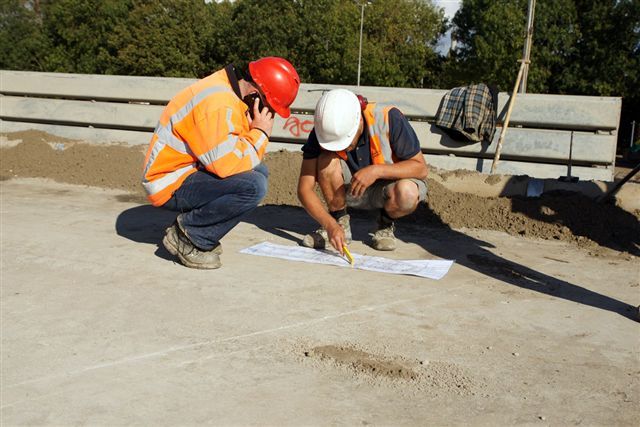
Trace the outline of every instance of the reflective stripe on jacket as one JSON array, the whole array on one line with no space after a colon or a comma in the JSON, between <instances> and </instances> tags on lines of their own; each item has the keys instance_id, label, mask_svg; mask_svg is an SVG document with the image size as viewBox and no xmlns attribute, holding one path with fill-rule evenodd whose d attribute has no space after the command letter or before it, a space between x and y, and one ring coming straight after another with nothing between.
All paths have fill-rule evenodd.
<instances>
[{"instance_id":1,"label":"reflective stripe on jacket","mask_svg":"<svg viewBox=\"0 0 640 427\"><path fill-rule=\"evenodd\" d=\"M379 106L375 103L369 103L363 112L363 116L368 130L369 139L372 164L391 164L398 161L392 151L389 136L389 124L388 113L394 106ZM344 150L337 153L342 159L347 160L347 154Z\"/></svg>"},{"instance_id":2,"label":"reflective stripe on jacket","mask_svg":"<svg viewBox=\"0 0 640 427\"><path fill-rule=\"evenodd\" d=\"M143 179L142 183L150 201L155 206L160 206L167 202L188 176L199 168L203 168L219 177L223 178L253 169L260 163L264 155L268 141L266 135L258 129L250 129L246 113L248 108L233 90L227 71L223 69L195 83L176 95L165 108L157 125L145 158Z\"/></svg>"}]
</instances>

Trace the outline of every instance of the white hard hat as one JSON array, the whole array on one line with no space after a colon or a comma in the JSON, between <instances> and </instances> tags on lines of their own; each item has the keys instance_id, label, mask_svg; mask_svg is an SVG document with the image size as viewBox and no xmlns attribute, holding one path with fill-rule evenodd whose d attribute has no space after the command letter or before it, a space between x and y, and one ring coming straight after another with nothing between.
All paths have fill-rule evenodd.
<instances>
[{"instance_id":1,"label":"white hard hat","mask_svg":"<svg viewBox=\"0 0 640 427\"><path fill-rule=\"evenodd\" d=\"M317 103L314 116L314 125L317 138L321 147L330 151L340 151L346 149L351 143L359 128L361 117L361 110L360 103L356 95L350 91L345 89L335 89L325 93Z\"/></svg>"}]
</instances>

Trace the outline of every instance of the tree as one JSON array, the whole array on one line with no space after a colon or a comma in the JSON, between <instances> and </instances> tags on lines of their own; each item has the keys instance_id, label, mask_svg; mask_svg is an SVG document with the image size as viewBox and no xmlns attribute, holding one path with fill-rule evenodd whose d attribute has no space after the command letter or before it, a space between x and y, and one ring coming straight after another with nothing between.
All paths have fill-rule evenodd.
<instances>
[{"instance_id":1,"label":"tree","mask_svg":"<svg viewBox=\"0 0 640 427\"><path fill-rule=\"evenodd\" d=\"M336 0L325 0L313 1L300 1L299 18L301 24L298 38L299 42L295 48L297 60L296 65L303 81L317 83L355 84L357 76L357 64L360 9L355 7L355 3Z\"/></svg>"},{"instance_id":2,"label":"tree","mask_svg":"<svg viewBox=\"0 0 640 427\"><path fill-rule=\"evenodd\" d=\"M377 0L365 6L364 11L361 68L361 84L381 86L413 86L417 87L433 85L437 78L438 56L435 51L435 41L445 31L443 13L428 2L416 0ZM303 21L307 23L302 38L303 42L299 49L305 54L301 59L303 66L308 69L311 81L338 84L355 84L357 80L360 23L362 2L329 1L313 2L303 2Z\"/></svg>"},{"instance_id":3,"label":"tree","mask_svg":"<svg viewBox=\"0 0 640 427\"><path fill-rule=\"evenodd\" d=\"M640 120L640 97L638 89L640 83L640 2L636 0L558 0L551 2L536 2L533 43L528 84L528 91L533 92L623 97L622 135L626 134L626 125L631 119ZM521 58L526 20L527 0L464 0L463 5L454 18L454 37L459 43L447 66L450 86L477 81L496 83L504 90L512 90L518 68L517 59Z\"/></svg>"},{"instance_id":4,"label":"tree","mask_svg":"<svg viewBox=\"0 0 640 427\"><path fill-rule=\"evenodd\" d=\"M365 9L366 17L365 38L363 42L362 79L364 84L383 86L407 86L414 87L433 86L438 80L437 72L438 56L435 50L436 41L445 31L443 12L437 9L429 2L414 0L377 0Z\"/></svg>"},{"instance_id":5,"label":"tree","mask_svg":"<svg viewBox=\"0 0 640 427\"><path fill-rule=\"evenodd\" d=\"M537 2L534 23L534 39L531 54L531 60L527 92L552 93L566 93L562 88L562 82L566 80L567 64L574 60L576 45L581 35L580 27L578 23L578 14L573 0L559 0L551 2ZM523 44L525 35L523 32L522 39ZM523 28L527 25L525 20Z\"/></svg>"},{"instance_id":6,"label":"tree","mask_svg":"<svg viewBox=\"0 0 640 427\"><path fill-rule=\"evenodd\" d=\"M108 40L117 24L125 18L131 7L131 2L127 0L58 0L41 4L45 33L51 44L50 52L45 57L47 71L79 73L108 73L112 71L112 62L116 52L109 48Z\"/></svg>"},{"instance_id":7,"label":"tree","mask_svg":"<svg viewBox=\"0 0 640 427\"><path fill-rule=\"evenodd\" d=\"M160 0L154 2L134 1L133 6L127 17L116 25L108 40L109 49L116 52L113 68L117 73L124 74L175 77L194 77L206 74L208 68L201 59L205 54L205 48L212 33L212 20L211 9L201 0Z\"/></svg>"},{"instance_id":8,"label":"tree","mask_svg":"<svg viewBox=\"0 0 640 427\"><path fill-rule=\"evenodd\" d=\"M604 95L631 95L638 92L638 80L640 65L640 2L632 0L587 1L575 0L576 6L581 11L578 19L581 35L568 65L567 79L562 86L566 89L577 92Z\"/></svg>"},{"instance_id":9,"label":"tree","mask_svg":"<svg viewBox=\"0 0 640 427\"><path fill-rule=\"evenodd\" d=\"M33 5L17 0L0 0L0 68L6 69L46 71L46 67L43 59L49 47L47 39L42 30L42 23Z\"/></svg>"},{"instance_id":10,"label":"tree","mask_svg":"<svg viewBox=\"0 0 640 427\"><path fill-rule=\"evenodd\" d=\"M202 73L197 77L203 77L221 68L230 62L232 48L225 35L230 33L233 27L232 16L235 6L233 2L226 0L223 2L209 2L207 6L209 10L208 18L210 22L211 31L209 36L205 37L205 43L201 55L201 59L204 68Z\"/></svg>"},{"instance_id":11,"label":"tree","mask_svg":"<svg viewBox=\"0 0 640 427\"><path fill-rule=\"evenodd\" d=\"M512 90L519 67L518 60L522 58L526 27L527 0L465 0L453 20L454 29L453 36L457 43L457 47L453 53L453 61L448 65L451 77L449 84L456 85L481 81L496 84L503 90ZM558 0L551 2L537 2L535 11L533 45L527 86L529 92L546 92L555 88L554 80L560 79L567 61L571 55L579 33L576 22L577 16L573 0Z\"/></svg>"},{"instance_id":12,"label":"tree","mask_svg":"<svg viewBox=\"0 0 640 427\"><path fill-rule=\"evenodd\" d=\"M0 0L3 13L0 28L7 35L0 47L5 49L4 66L62 72L201 77L232 61L242 67L250 60L264 56L285 56L296 66L303 81L336 84L355 84L357 80L361 2L338 0L226 0L220 3L201 0L159 0L154 2L135 0ZM414 86L434 85L438 78L439 57L434 50L435 40L444 30L442 13L426 0L374 0L365 9L361 81L365 85ZM17 53L12 50L13 45L24 47Z\"/></svg>"},{"instance_id":13,"label":"tree","mask_svg":"<svg viewBox=\"0 0 640 427\"><path fill-rule=\"evenodd\" d=\"M640 2L633 0L590 1L586 0L559 0L551 2L536 2L533 43L528 87L531 91L599 95L618 95L629 94L629 84L638 80L638 53L640 25ZM516 62L522 55L526 18L527 0L464 0L462 7L454 18L454 37L459 43L454 55L459 78L473 78L497 82L504 88L512 86L518 67Z\"/></svg>"},{"instance_id":14,"label":"tree","mask_svg":"<svg viewBox=\"0 0 640 427\"><path fill-rule=\"evenodd\" d=\"M304 42L299 38L302 24L298 12L299 7L298 3L290 0L272 0L268 2L257 0L240 0L235 3L231 18L232 24L223 36L224 40L228 45L229 60L241 66L245 65L251 60L266 56L278 56L286 58L294 64L298 65L298 57L296 53L297 43Z\"/></svg>"},{"instance_id":15,"label":"tree","mask_svg":"<svg viewBox=\"0 0 640 427\"><path fill-rule=\"evenodd\" d=\"M275 0L268 2L256 0L238 0L233 13L233 30L226 38L233 46L230 59L240 62L260 56L275 55L286 57L295 65L304 81L320 83L355 84L357 80L357 73L361 4L355 1L325 0ZM429 73L429 67L438 60L434 49L435 41L444 30L442 12L437 10L431 3L419 0L377 0L365 8L361 84L398 86L419 85L434 79L434 73Z\"/></svg>"},{"instance_id":16,"label":"tree","mask_svg":"<svg viewBox=\"0 0 640 427\"><path fill-rule=\"evenodd\" d=\"M628 147L632 119L640 123L640 37L640 0L609 0L595 1L575 0L576 6L580 11L579 18L581 36L567 66L566 78L558 84L562 92L606 96L623 96L621 124L619 135L619 147Z\"/></svg>"}]
</instances>

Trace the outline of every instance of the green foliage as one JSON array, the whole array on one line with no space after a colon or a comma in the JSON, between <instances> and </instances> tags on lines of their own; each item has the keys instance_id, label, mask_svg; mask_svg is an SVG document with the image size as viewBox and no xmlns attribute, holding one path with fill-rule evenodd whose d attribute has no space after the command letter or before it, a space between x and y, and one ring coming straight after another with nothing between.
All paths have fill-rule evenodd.
<instances>
[{"instance_id":1,"label":"green foliage","mask_svg":"<svg viewBox=\"0 0 640 427\"><path fill-rule=\"evenodd\" d=\"M43 58L48 49L48 41L42 30L41 22L33 8L24 7L19 0L0 0L0 68L5 69L47 71Z\"/></svg>"},{"instance_id":2,"label":"green foliage","mask_svg":"<svg viewBox=\"0 0 640 427\"><path fill-rule=\"evenodd\" d=\"M108 45L116 55L114 62L115 71L120 74L147 75L151 76L156 75L175 77L192 77L205 73L205 66L202 60L206 43L212 32L210 11L203 1L195 0L160 0L154 2L134 1L133 6L127 16L116 25L108 40Z\"/></svg>"},{"instance_id":3,"label":"green foliage","mask_svg":"<svg viewBox=\"0 0 640 427\"><path fill-rule=\"evenodd\" d=\"M623 96L620 139L627 142L631 136L629 123L633 120L640 123L640 49L640 0L604 0L597 2L589 2L582 0L575 0L581 12L580 20L583 36L577 47L573 62L568 67L572 78L563 89L570 93L582 93L606 96Z\"/></svg>"},{"instance_id":4,"label":"green foliage","mask_svg":"<svg viewBox=\"0 0 640 427\"><path fill-rule=\"evenodd\" d=\"M362 5L365 4L360 78L363 85L427 87L447 87L481 81L498 84L503 91L512 89L522 55L528 0L465 0L452 22L458 47L446 59L434 52L435 41L446 30L443 15L429 0L294 0L226 0L220 3L200 0L0 0L0 68L86 73L202 77L230 62L243 66L250 60L269 55L285 56L294 64L304 82L340 84L355 84L357 80ZM530 92L625 96L625 111L636 108L640 102L637 88L640 77L640 0L539 0L536 6L534 35L528 86Z\"/></svg>"},{"instance_id":5,"label":"green foliage","mask_svg":"<svg viewBox=\"0 0 640 427\"><path fill-rule=\"evenodd\" d=\"M273 55L286 57L295 64L303 81L340 84L355 84L357 79L361 8L362 3L333 0L274 0L267 2L256 0L238 1L232 19L235 28L242 29L233 33L228 39L233 48L230 57L235 63L262 56ZM434 48L436 39L444 30L442 13L434 8L430 3L419 0L377 0L364 8L364 17L361 71L361 85L418 86L437 79L429 66L438 62Z\"/></svg>"},{"instance_id":6,"label":"green foliage","mask_svg":"<svg viewBox=\"0 0 640 427\"><path fill-rule=\"evenodd\" d=\"M296 65L303 81L319 83L355 84L357 77L357 65L360 15L359 9L355 3L349 3L337 0L323 0L315 1L300 1L299 20L300 33L298 37L299 41L295 49Z\"/></svg>"},{"instance_id":7,"label":"green foliage","mask_svg":"<svg viewBox=\"0 0 640 427\"><path fill-rule=\"evenodd\" d=\"M363 42L363 66L362 83L383 86L408 86L419 87L433 84L437 78L430 71L437 62L437 55L434 50L437 39L444 31L443 14L424 1L413 0L400 2L393 0L380 0L365 8L366 20L366 38Z\"/></svg>"},{"instance_id":8,"label":"green foliage","mask_svg":"<svg viewBox=\"0 0 640 427\"><path fill-rule=\"evenodd\" d=\"M51 48L45 58L47 71L81 73L109 73L112 69L112 61L115 52L109 48L108 40L115 26L125 18L131 6L130 1L124 0L55 0L42 5L44 30L51 44Z\"/></svg>"},{"instance_id":9,"label":"green foliage","mask_svg":"<svg viewBox=\"0 0 640 427\"><path fill-rule=\"evenodd\" d=\"M361 2L338 0L243 0L206 3L202 0L61 0L35 1L2 0L2 22L0 28L7 36L0 45L5 51L3 67L62 72L201 77L231 62L244 66L250 60L265 56L282 56L290 60L296 67L304 82L355 84L358 77L358 66ZM444 30L442 13L429 2L422 0L374 0L364 8L361 79L362 85L418 86L438 84L440 59L434 49L436 39ZM42 7L41 21L33 10L35 4ZM16 44L23 48L17 52L11 50Z\"/></svg>"},{"instance_id":10,"label":"green foliage","mask_svg":"<svg viewBox=\"0 0 640 427\"><path fill-rule=\"evenodd\" d=\"M576 46L581 36L578 23L578 15L573 0L558 0L553 2L537 2L534 23L534 31L531 54L531 63L529 73L529 79L527 87L528 92L543 92L562 93L561 84L566 78L567 63L574 60Z\"/></svg>"},{"instance_id":11,"label":"green foliage","mask_svg":"<svg viewBox=\"0 0 640 427\"><path fill-rule=\"evenodd\" d=\"M540 1L536 3L531 61L528 83L528 92L568 93L592 95L632 96L637 91L640 66L638 54L640 23L640 2L633 0L590 1L586 0L556 0L552 2ZM525 35L527 0L465 0L453 22L455 26L454 36L459 44L448 67L453 77L449 83L453 85L472 80L478 80L498 83L503 90L512 90L519 65L516 61L521 58Z\"/></svg>"},{"instance_id":12,"label":"green foliage","mask_svg":"<svg viewBox=\"0 0 640 427\"><path fill-rule=\"evenodd\" d=\"M236 2L231 18L232 23L224 36L224 40L228 45L229 61L244 66L248 61L265 56L279 56L284 57L295 63L293 56L300 32L300 23L298 19L296 2L288 0L272 0L267 2L260 0L245 0Z\"/></svg>"},{"instance_id":13,"label":"green foliage","mask_svg":"<svg viewBox=\"0 0 640 427\"><path fill-rule=\"evenodd\" d=\"M454 54L454 60L449 65L452 78L451 85L472 81L482 81L496 84L503 90L511 91L519 68L518 59L522 58L526 30L527 0L464 0L461 8L454 18L454 37L458 43L458 47ZM577 39L576 10L572 0L555 0L551 2L537 1L534 22L533 44L527 89L532 92L549 90L549 80L558 79Z\"/></svg>"},{"instance_id":14,"label":"green foliage","mask_svg":"<svg viewBox=\"0 0 640 427\"><path fill-rule=\"evenodd\" d=\"M603 1L596 2L580 0L574 0L580 11L579 22L582 34L573 59L580 61L569 64L571 80L565 89L602 95L632 95L632 91L637 93L640 73L640 4L637 0Z\"/></svg>"},{"instance_id":15,"label":"green foliage","mask_svg":"<svg viewBox=\"0 0 640 427\"><path fill-rule=\"evenodd\" d=\"M230 62L231 47L227 40L228 34L230 34L233 27L231 19L234 8L234 4L227 0L222 3L212 3L208 4L208 16L210 27L209 35L205 36L203 50L201 55L201 59L204 68L198 77L203 77L221 68Z\"/></svg>"},{"instance_id":16,"label":"green foliage","mask_svg":"<svg viewBox=\"0 0 640 427\"><path fill-rule=\"evenodd\" d=\"M571 94L623 97L621 139L628 139L628 123L633 119L640 122L640 11L640 0L556 0L536 2L531 60L527 92ZM481 81L498 84L502 90L512 91L524 45L527 7L527 0L465 0L454 19L454 36L460 44L445 64L446 86L462 85L472 81Z\"/></svg>"}]
</instances>

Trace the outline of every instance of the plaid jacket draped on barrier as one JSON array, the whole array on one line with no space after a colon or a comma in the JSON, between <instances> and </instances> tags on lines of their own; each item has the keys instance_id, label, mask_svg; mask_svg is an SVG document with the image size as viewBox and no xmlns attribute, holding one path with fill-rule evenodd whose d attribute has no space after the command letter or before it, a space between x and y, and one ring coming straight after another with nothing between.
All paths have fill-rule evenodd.
<instances>
[{"instance_id":1,"label":"plaid jacket draped on barrier","mask_svg":"<svg viewBox=\"0 0 640 427\"><path fill-rule=\"evenodd\" d=\"M435 125L441 128L456 140L467 140L471 142L480 142L491 143L495 132L496 121L497 95L496 91L492 91L487 85L481 83L452 89L445 94L436 115Z\"/></svg>"}]
</instances>

